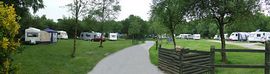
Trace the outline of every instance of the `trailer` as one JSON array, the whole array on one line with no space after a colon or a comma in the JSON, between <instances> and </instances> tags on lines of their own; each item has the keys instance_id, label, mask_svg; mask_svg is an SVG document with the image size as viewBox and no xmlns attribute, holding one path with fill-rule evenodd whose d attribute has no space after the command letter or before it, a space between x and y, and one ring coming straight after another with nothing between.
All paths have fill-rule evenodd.
<instances>
[{"instance_id":1,"label":"trailer","mask_svg":"<svg viewBox=\"0 0 270 74\"><path fill-rule=\"evenodd\" d=\"M39 42L40 41L41 33L40 35L41 30L36 28L30 27L27 29L25 29L25 39L24 37L25 40L24 41L31 44L35 44Z\"/></svg>"},{"instance_id":2,"label":"trailer","mask_svg":"<svg viewBox=\"0 0 270 74\"><path fill-rule=\"evenodd\" d=\"M192 34L179 34L181 35L177 36L177 38L184 39L193 39L193 38Z\"/></svg>"},{"instance_id":3,"label":"trailer","mask_svg":"<svg viewBox=\"0 0 270 74\"><path fill-rule=\"evenodd\" d=\"M81 32L80 37L80 39L85 40L92 40L98 35L96 33L92 32L93 33L89 32Z\"/></svg>"},{"instance_id":4,"label":"trailer","mask_svg":"<svg viewBox=\"0 0 270 74\"><path fill-rule=\"evenodd\" d=\"M234 32L230 35L229 40L236 41L247 41L248 37L249 37L249 33L247 32Z\"/></svg>"},{"instance_id":5,"label":"trailer","mask_svg":"<svg viewBox=\"0 0 270 74\"><path fill-rule=\"evenodd\" d=\"M212 38L215 40L220 40L220 38L221 40L220 35L216 35ZM225 41L226 40L228 40L229 39L228 34L224 34Z\"/></svg>"},{"instance_id":6,"label":"trailer","mask_svg":"<svg viewBox=\"0 0 270 74\"><path fill-rule=\"evenodd\" d=\"M118 33L109 33L109 40L113 40L114 41L118 39Z\"/></svg>"},{"instance_id":7,"label":"trailer","mask_svg":"<svg viewBox=\"0 0 270 74\"><path fill-rule=\"evenodd\" d=\"M58 35L56 36L60 39L68 39L68 36L66 31L57 31Z\"/></svg>"},{"instance_id":8,"label":"trailer","mask_svg":"<svg viewBox=\"0 0 270 74\"><path fill-rule=\"evenodd\" d=\"M200 40L201 36L200 34L193 34L193 39L196 40Z\"/></svg>"},{"instance_id":9,"label":"trailer","mask_svg":"<svg viewBox=\"0 0 270 74\"><path fill-rule=\"evenodd\" d=\"M265 42L263 41L269 40L270 34L270 32L251 32L248 39L248 42Z\"/></svg>"}]
</instances>

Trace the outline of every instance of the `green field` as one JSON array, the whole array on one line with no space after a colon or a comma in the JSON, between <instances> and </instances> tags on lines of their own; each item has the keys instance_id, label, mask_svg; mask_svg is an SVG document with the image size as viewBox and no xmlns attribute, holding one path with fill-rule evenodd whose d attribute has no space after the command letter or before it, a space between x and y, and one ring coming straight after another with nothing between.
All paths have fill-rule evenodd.
<instances>
[{"instance_id":1,"label":"green field","mask_svg":"<svg viewBox=\"0 0 270 74\"><path fill-rule=\"evenodd\" d=\"M76 56L75 58L71 58L71 53L73 45L73 40L61 40L56 43L52 44L48 44L28 45L23 45L24 49L23 52L15 55L15 62L19 67L20 68L19 73L22 74L85 74L91 70L101 59L112 53L124 48L131 46L132 44L131 40L126 40L110 41L106 41L103 48L98 48L99 44L98 42L94 42L78 40L78 48L76 52Z\"/></svg>"},{"instance_id":2,"label":"green field","mask_svg":"<svg viewBox=\"0 0 270 74\"><path fill-rule=\"evenodd\" d=\"M230 53L226 54L228 55L229 64L264 64L264 54L262 53ZM189 48L193 50L197 50L210 51L210 46L213 45L217 48L220 48L220 43L212 42L210 42L206 40L176 40L177 44L178 45L182 47ZM229 68L217 68L216 73L219 74L262 74L264 73L264 69L245 69L233 68L235 69ZM151 62L156 65L158 64L158 54L155 46L152 46L150 50L150 54ZM162 42L162 47L165 48L171 48L173 47L172 43L168 43L165 41ZM221 62L220 55L221 54L216 52L216 58L215 62L216 64L220 64ZM236 48L245 49L245 48L233 45L229 45L227 44L226 48Z\"/></svg>"}]
</instances>

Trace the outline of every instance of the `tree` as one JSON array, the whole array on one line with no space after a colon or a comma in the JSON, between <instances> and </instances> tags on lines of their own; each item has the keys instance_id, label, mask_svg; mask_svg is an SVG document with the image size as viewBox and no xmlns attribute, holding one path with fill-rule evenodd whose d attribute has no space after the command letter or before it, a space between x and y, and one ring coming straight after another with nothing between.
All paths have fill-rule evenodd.
<instances>
[{"instance_id":1,"label":"tree","mask_svg":"<svg viewBox=\"0 0 270 74\"><path fill-rule=\"evenodd\" d=\"M100 29L101 27L100 33L101 31L101 38L102 38L104 33L103 32L105 21L113 20L117 17L116 16L121 9L119 3L119 1L117 0L92 0L90 3L91 7L92 6L91 10L92 8L92 12L89 13L89 15L93 15L93 17L97 19L98 21L102 21L101 22L100 26L101 25ZM100 41L100 46L98 47L103 47L102 43L104 42L101 39Z\"/></svg>"},{"instance_id":2,"label":"tree","mask_svg":"<svg viewBox=\"0 0 270 74\"><path fill-rule=\"evenodd\" d=\"M77 28L79 23L79 17L85 13L88 13L87 8L88 6L87 5L88 1L78 0L73 0L73 3L67 5L65 6L69 7L69 9L74 17L75 19L75 24L74 29L75 27L74 32L74 41L73 50L71 56L71 57L75 57L76 47L77 32Z\"/></svg>"},{"instance_id":3,"label":"tree","mask_svg":"<svg viewBox=\"0 0 270 74\"><path fill-rule=\"evenodd\" d=\"M68 33L68 37L73 38L74 38L75 34L74 36L75 32L74 34L74 27L76 23L74 22L75 20L76 19L72 18L63 17L62 19L58 19L58 23L57 24L59 28L57 29L59 30L63 30L67 32Z\"/></svg>"},{"instance_id":4,"label":"tree","mask_svg":"<svg viewBox=\"0 0 270 74\"><path fill-rule=\"evenodd\" d=\"M20 30L19 36L22 36L24 34L24 30L31 24L28 22L34 22L28 19L33 19L31 18L32 16L30 12L29 12L31 8L35 14L39 9L45 8L44 7L43 0L0 0L1 1L5 4L9 6L13 5L13 6L15 9L17 16L20 17L20 20L18 21L21 27Z\"/></svg>"},{"instance_id":5,"label":"tree","mask_svg":"<svg viewBox=\"0 0 270 74\"><path fill-rule=\"evenodd\" d=\"M43 0L0 0L0 1L5 2L3 3L7 5L11 6L9 5L14 5L14 8L17 10L15 10L17 15L21 17L24 17L29 15L29 8L33 8L32 9L35 14L39 9L44 8Z\"/></svg>"},{"instance_id":6,"label":"tree","mask_svg":"<svg viewBox=\"0 0 270 74\"><path fill-rule=\"evenodd\" d=\"M225 42L224 31L225 25L231 24L232 22L233 21L239 18L245 18L245 17L253 15L253 13L257 11L259 7L258 7L259 5L258 4L260 0L190 0L190 2L194 2L189 6L190 10L188 17L191 17L191 19L202 18L208 18L213 19L218 27L220 36L221 38L221 46L222 44L221 51L222 61L223 63L227 63L227 57L225 51Z\"/></svg>"},{"instance_id":7,"label":"tree","mask_svg":"<svg viewBox=\"0 0 270 74\"><path fill-rule=\"evenodd\" d=\"M173 40L174 48L176 48L175 35L174 37L175 31L176 26L182 24L186 22L184 15L185 15L186 8L187 4L185 0L159 0L159 2L154 2L157 3L157 4L153 6L152 15L156 16L160 18L159 20L163 22L161 23L166 26L169 30L172 38Z\"/></svg>"},{"instance_id":8,"label":"tree","mask_svg":"<svg viewBox=\"0 0 270 74\"><path fill-rule=\"evenodd\" d=\"M20 27L17 21L16 22L17 16L15 10L13 7L13 5L5 5L0 1L0 34L0 65L0 74L5 74L14 73L15 68L13 67L12 60L13 62L12 55L17 52L16 51L17 47L19 47L20 43L19 40L15 39L15 37L18 33L20 31L18 31Z\"/></svg>"}]
</instances>

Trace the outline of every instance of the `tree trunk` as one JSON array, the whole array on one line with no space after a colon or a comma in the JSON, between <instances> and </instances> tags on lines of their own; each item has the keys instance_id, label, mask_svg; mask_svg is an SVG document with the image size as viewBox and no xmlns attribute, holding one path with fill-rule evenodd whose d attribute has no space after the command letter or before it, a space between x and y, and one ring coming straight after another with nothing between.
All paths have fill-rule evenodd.
<instances>
[{"instance_id":1,"label":"tree trunk","mask_svg":"<svg viewBox=\"0 0 270 74\"><path fill-rule=\"evenodd\" d=\"M75 57L76 47L77 31L78 19L79 15L79 11L80 5L78 4L78 0L76 0L75 3L76 7L75 8L75 21L76 25L75 23L75 27L74 31L75 29L74 34L74 44L73 42L74 46L73 44L73 50L71 56L73 59Z\"/></svg>"},{"instance_id":2,"label":"tree trunk","mask_svg":"<svg viewBox=\"0 0 270 74\"><path fill-rule=\"evenodd\" d=\"M228 62L225 50L225 44L226 46L225 42L224 31L224 24L220 23L219 22L220 27L219 25L219 29L221 40L221 52L222 62L225 64Z\"/></svg>"},{"instance_id":3,"label":"tree trunk","mask_svg":"<svg viewBox=\"0 0 270 74\"><path fill-rule=\"evenodd\" d=\"M103 33L101 33L100 42L100 46L98 47L103 47Z\"/></svg>"},{"instance_id":4,"label":"tree trunk","mask_svg":"<svg viewBox=\"0 0 270 74\"><path fill-rule=\"evenodd\" d=\"M172 40L173 38L174 49L176 49L176 44L174 35L174 31L172 30L171 29Z\"/></svg>"},{"instance_id":5,"label":"tree trunk","mask_svg":"<svg viewBox=\"0 0 270 74\"><path fill-rule=\"evenodd\" d=\"M75 57L76 48L76 44L77 34L77 25L78 19L76 18L75 30L74 35L74 44L73 42L74 46L73 44L73 49L71 57Z\"/></svg>"}]
</instances>

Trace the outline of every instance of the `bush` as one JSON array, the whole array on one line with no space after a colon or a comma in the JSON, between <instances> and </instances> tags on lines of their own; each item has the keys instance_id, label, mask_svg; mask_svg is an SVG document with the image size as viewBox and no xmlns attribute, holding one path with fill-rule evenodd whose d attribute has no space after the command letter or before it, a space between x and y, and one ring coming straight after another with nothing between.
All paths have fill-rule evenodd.
<instances>
[{"instance_id":1,"label":"bush","mask_svg":"<svg viewBox=\"0 0 270 74\"><path fill-rule=\"evenodd\" d=\"M12 55L17 52L16 51L17 47L20 45L19 40L15 39L15 37L18 33L18 31L20 27L18 23L17 21L16 23L17 14L16 16L15 9L14 10L13 5L9 6L8 5L4 5L3 2L0 2L0 65L0 74L5 74L14 73L15 71L15 69L12 64Z\"/></svg>"}]
</instances>

